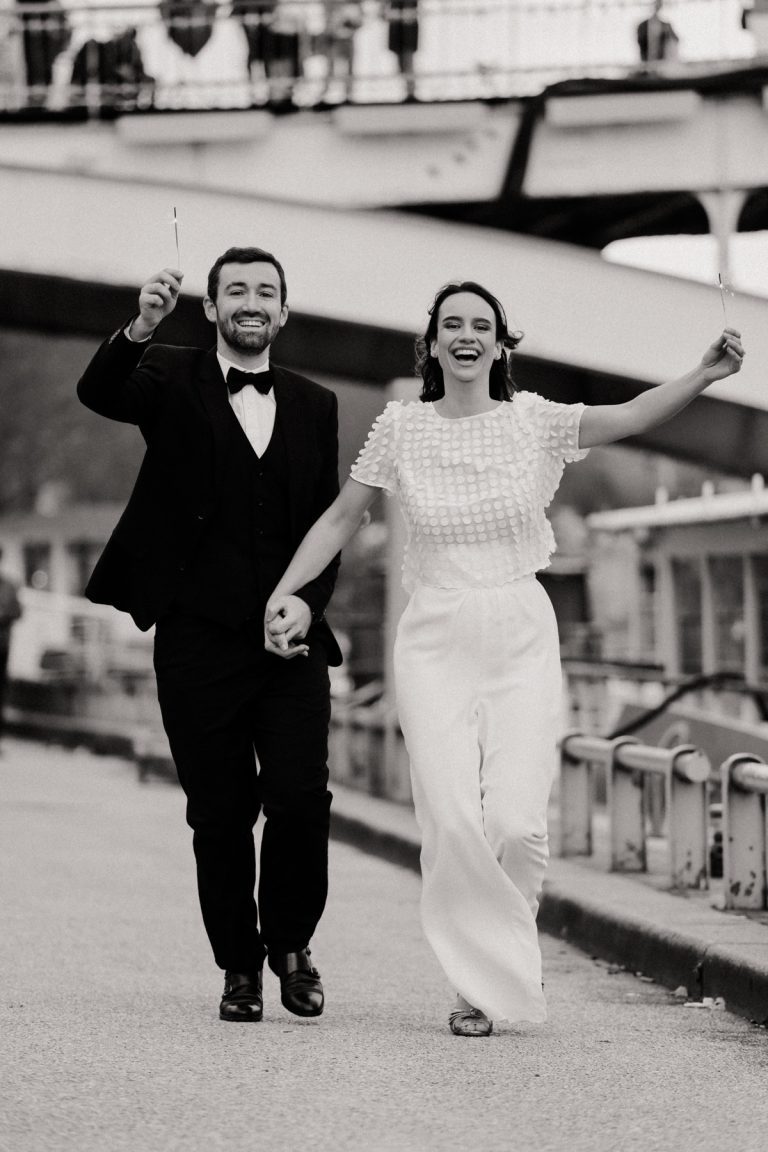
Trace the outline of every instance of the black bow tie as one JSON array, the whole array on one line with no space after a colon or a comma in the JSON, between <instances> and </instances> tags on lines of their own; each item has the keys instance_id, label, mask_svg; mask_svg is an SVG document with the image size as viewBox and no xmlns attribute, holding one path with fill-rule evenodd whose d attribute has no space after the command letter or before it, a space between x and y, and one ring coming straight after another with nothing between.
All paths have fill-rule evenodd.
<instances>
[{"instance_id":1,"label":"black bow tie","mask_svg":"<svg viewBox=\"0 0 768 1152\"><path fill-rule=\"evenodd\" d=\"M272 373L270 369L257 373L244 371L232 366L228 371L226 379L228 391L233 394L239 392L244 386L252 385L262 394L267 395L273 386Z\"/></svg>"}]
</instances>

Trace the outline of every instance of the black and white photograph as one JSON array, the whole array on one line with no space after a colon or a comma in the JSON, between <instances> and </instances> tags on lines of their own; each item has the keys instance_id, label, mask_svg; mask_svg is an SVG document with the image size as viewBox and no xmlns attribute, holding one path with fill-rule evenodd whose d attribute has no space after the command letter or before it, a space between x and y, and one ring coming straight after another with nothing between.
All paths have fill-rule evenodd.
<instances>
[{"instance_id":1,"label":"black and white photograph","mask_svg":"<svg viewBox=\"0 0 768 1152\"><path fill-rule=\"evenodd\" d=\"M768 0L0 0L0 1152L703 1152L764 1152L768 1138L768 80Z\"/></svg>"}]
</instances>

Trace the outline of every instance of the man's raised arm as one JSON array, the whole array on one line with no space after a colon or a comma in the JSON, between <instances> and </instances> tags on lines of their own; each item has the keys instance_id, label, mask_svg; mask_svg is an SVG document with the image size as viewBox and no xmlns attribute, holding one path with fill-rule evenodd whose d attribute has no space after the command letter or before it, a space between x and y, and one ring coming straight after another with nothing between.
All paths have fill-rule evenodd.
<instances>
[{"instance_id":1,"label":"man's raised arm","mask_svg":"<svg viewBox=\"0 0 768 1152\"><path fill-rule=\"evenodd\" d=\"M136 371L146 351L146 344L162 320L174 310L181 288L182 273L176 269L166 268L148 280L140 289L138 313L101 345L78 382L77 395L84 405L101 415L124 422L139 424L151 414L155 401L158 378L150 363Z\"/></svg>"}]
</instances>

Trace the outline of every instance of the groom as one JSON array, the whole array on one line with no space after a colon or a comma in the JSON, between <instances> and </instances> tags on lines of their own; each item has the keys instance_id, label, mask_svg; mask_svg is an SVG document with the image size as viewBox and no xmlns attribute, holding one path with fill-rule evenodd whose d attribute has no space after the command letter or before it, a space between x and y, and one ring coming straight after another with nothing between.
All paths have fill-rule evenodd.
<instances>
[{"instance_id":1,"label":"groom","mask_svg":"<svg viewBox=\"0 0 768 1152\"><path fill-rule=\"evenodd\" d=\"M226 972L219 1018L230 1021L260 1021L262 1014L262 969L265 958L280 980L282 1005L299 1016L317 1016L324 1010L323 988L308 947L325 905L330 801L326 760L330 707L328 666L341 663L340 650L323 616L337 573L338 557L285 606L310 646L307 654L288 661L263 649L262 621L266 600L306 531L337 494L337 401L333 392L270 362L271 345L288 318L284 269L271 253L251 247L229 249L212 265L203 307L218 333L215 349L164 346L153 339L160 322L175 309L183 273L165 268L141 288L138 314L100 347L77 385L81 402L102 416L138 425L147 447L131 498L90 579L87 597L129 612L143 631L156 624L154 659L162 717L187 804L187 820L193 831L200 905L216 963ZM254 827L261 811L264 815L257 902Z\"/></svg>"}]
</instances>

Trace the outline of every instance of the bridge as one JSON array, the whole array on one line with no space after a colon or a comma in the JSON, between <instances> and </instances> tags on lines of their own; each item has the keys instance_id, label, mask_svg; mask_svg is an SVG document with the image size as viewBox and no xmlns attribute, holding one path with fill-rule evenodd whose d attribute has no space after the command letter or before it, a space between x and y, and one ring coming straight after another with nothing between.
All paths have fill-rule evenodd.
<instances>
[{"instance_id":1,"label":"bridge","mask_svg":"<svg viewBox=\"0 0 768 1152\"><path fill-rule=\"evenodd\" d=\"M437 287L447 279L471 276L487 283L506 303L513 325L527 333L516 360L519 383L559 399L613 403L687 369L726 320L742 328L749 353L740 377L714 387L675 420L645 437L642 444L744 478L768 470L768 300L744 294L723 297L716 285L718 273L727 279L729 235L767 224L768 150L764 149L768 61L761 39L731 0L680 0L669 8L681 41L678 59L638 64L634 31L647 6L632 2L483 0L469 11L465 0L426 0L418 6L419 52L409 61L418 99L408 101L401 72L382 38L395 9L363 3L354 39L354 88L335 101L310 80L328 64L328 23L338 5L299 3L303 96L287 108L270 91L261 99L242 68L246 36L228 8L189 2L170 11L142 4L68 7L69 58L88 37L104 44L119 28L135 27L155 53L153 67L169 99L120 106L119 93L94 75L84 85L94 102L76 111L64 63L41 91L5 86L6 123L0 138L0 209L7 224L0 239L0 323L97 335L131 311L136 286L158 266L176 263L171 208L178 208L187 304L168 327L169 339L208 340L197 306L209 264L235 238L252 238L280 253L289 271L293 320L280 340L283 359L302 367L381 385L412 373L412 342ZM719 244L708 285L609 264L594 251L610 239L655 230L713 231ZM19 48L30 20L36 35L59 17L41 0L5 17ZM170 63L184 51L168 32L198 32L205 42L175 72ZM231 85L251 84L238 104Z\"/></svg>"},{"instance_id":2,"label":"bridge","mask_svg":"<svg viewBox=\"0 0 768 1152\"><path fill-rule=\"evenodd\" d=\"M296 364L378 383L411 373L413 334L424 324L427 307L438 287L448 279L474 277L485 283L506 302L512 324L527 333L517 359L520 382L549 396L573 401L612 402L688 369L724 324L719 288L609 264L593 252L549 241L383 211L353 211L192 186L173 179L118 179L61 168L4 164L0 186L0 210L7 225L0 238L0 315L4 324L92 332L95 302L99 300L101 333L132 311L137 286L159 266L176 264L171 206L178 206L186 294L202 296L208 266L235 239L250 239L278 252L288 270L294 322L287 327L281 351ZM739 476L768 471L768 299L736 295L729 320L742 328L748 353L741 376L715 387L667 426L648 434L642 443ZM298 345L313 337L311 357Z\"/></svg>"}]
</instances>

